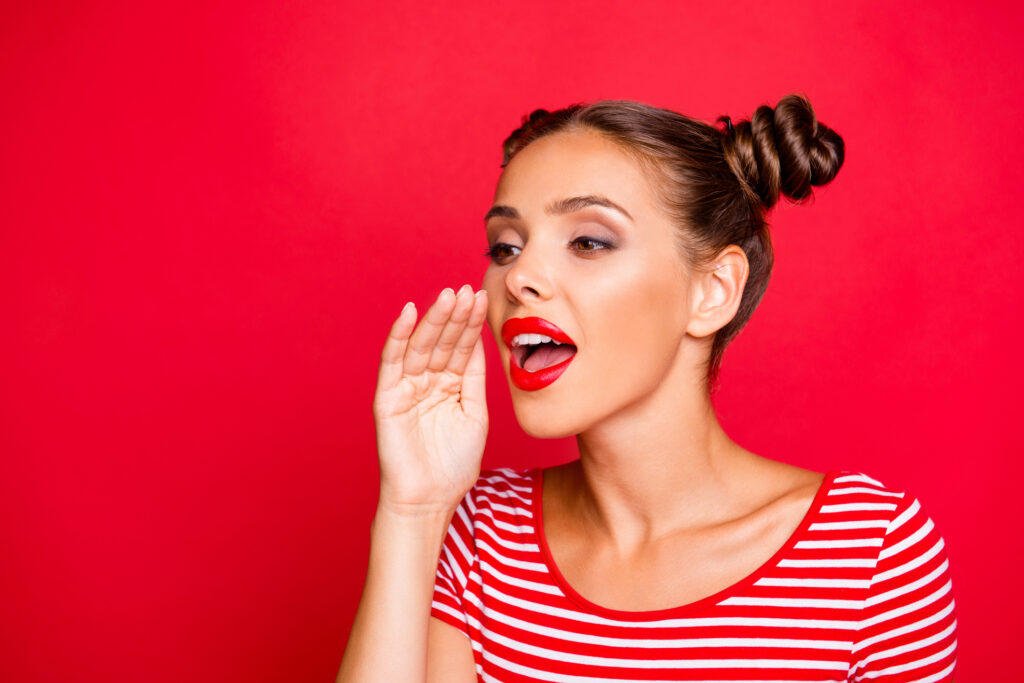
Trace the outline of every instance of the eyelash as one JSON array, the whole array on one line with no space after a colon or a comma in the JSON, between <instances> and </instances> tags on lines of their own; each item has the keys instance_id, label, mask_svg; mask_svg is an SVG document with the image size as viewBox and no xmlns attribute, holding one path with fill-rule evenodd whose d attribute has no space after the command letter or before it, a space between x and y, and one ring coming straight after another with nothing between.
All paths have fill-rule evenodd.
<instances>
[{"instance_id":1,"label":"eyelash","mask_svg":"<svg viewBox=\"0 0 1024 683\"><path fill-rule=\"evenodd\" d=\"M573 240L570 244L574 244L583 241L593 243L601 247L587 250L576 250L582 253L590 253L613 248L610 243L590 237L582 236ZM512 248L520 248L510 244L498 242L484 250L482 255L494 261L500 258L499 251L505 247Z\"/></svg>"}]
</instances>

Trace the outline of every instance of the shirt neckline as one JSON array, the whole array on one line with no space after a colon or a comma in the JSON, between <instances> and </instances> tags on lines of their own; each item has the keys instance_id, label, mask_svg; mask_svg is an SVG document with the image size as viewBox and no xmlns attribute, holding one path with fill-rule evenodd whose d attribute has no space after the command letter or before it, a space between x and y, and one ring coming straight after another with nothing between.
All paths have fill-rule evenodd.
<instances>
[{"instance_id":1,"label":"shirt neckline","mask_svg":"<svg viewBox=\"0 0 1024 683\"><path fill-rule=\"evenodd\" d=\"M637 611L613 609L599 605L582 596L570 585L556 565L547 542L543 527L542 497L543 487L543 468L537 467L531 471L531 506L535 539L547 568L556 583L566 597L583 611L618 620L639 621L682 616L711 606L741 591L772 569L795 545L806 531L819 511L839 471L827 472L800 524L781 547L765 562L750 574L731 585L715 593L690 603L662 609Z\"/></svg>"}]
</instances>

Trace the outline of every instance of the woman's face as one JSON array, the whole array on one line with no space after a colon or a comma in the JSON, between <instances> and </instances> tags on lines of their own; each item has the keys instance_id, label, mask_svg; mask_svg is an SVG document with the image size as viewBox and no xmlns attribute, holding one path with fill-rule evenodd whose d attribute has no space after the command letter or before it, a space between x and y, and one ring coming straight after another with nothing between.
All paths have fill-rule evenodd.
<instances>
[{"instance_id":1,"label":"woman's face","mask_svg":"<svg viewBox=\"0 0 1024 683\"><path fill-rule=\"evenodd\" d=\"M577 434L652 394L678 358L689 318L687 271L675 243L675 226L657 202L641 167L609 139L589 129L555 133L532 142L510 161L500 178L486 224L488 243L494 251L483 281L489 300L488 323L497 341L518 420L526 432L539 438L556 438ZM556 380L547 384L543 372L528 372L513 365L513 351L502 337L531 328L528 323L516 330L508 320L536 317L551 322L569 337L577 350ZM592 202L593 198L619 206L624 212ZM554 362L569 354L566 346L553 357Z\"/></svg>"}]
</instances>

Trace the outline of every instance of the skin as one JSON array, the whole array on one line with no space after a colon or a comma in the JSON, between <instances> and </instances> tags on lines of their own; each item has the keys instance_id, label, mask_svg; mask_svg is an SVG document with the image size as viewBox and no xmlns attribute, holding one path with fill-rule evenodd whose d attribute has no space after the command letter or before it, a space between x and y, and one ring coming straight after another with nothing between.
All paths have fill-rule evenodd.
<instances>
[{"instance_id":1,"label":"skin","mask_svg":"<svg viewBox=\"0 0 1024 683\"><path fill-rule=\"evenodd\" d=\"M646 171L616 144L593 130L562 131L531 143L511 160L498 183L493 203L516 208L520 218L492 217L487 223L488 244L503 243L482 281L489 301L487 315L508 378L510 351L501 340L501 325L511 317L539 316L555 323L577 343L578 353L559 380L539 391L524 391L509 382L516 417L525 431L538 438L576 437L580 459L546 470L543 493L544 530L556 564L571 585L587 599L613 609L638 610L663 609L709 596L752 573L781 547L804 518L824 475L758 456L735 443L719 425L703 380L713 334L735 316L749 269L741 248L731 244L701 270L688 270L673 241L676 228L656 198ZM567 215L549 215L544 209L552 200L601 194L625 209L633 220L607 207L591 206Z\"/></svg>"}]
</instances>

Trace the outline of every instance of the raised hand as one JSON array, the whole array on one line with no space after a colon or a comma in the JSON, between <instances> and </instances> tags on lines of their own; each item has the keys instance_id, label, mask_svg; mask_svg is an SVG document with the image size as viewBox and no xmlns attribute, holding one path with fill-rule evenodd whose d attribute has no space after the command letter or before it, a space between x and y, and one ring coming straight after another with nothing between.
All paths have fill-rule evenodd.
<instances>
[{"instance_id":1,"label":"raised hand","mask_svg":"<svg viewBox=\"0 0 1024 683\"><path fill-rule=\"evenodd\" d=\"M485 391L485 361L481 332L487 311L486 290L474 291L466 284L456 293L446 287L417 325L415 308L410 301L393 324L383 349L376 392L373 405L381 478L379 505L402 514L454 509L478 478L489 424Z\"/></svg>"}]
</instances>

